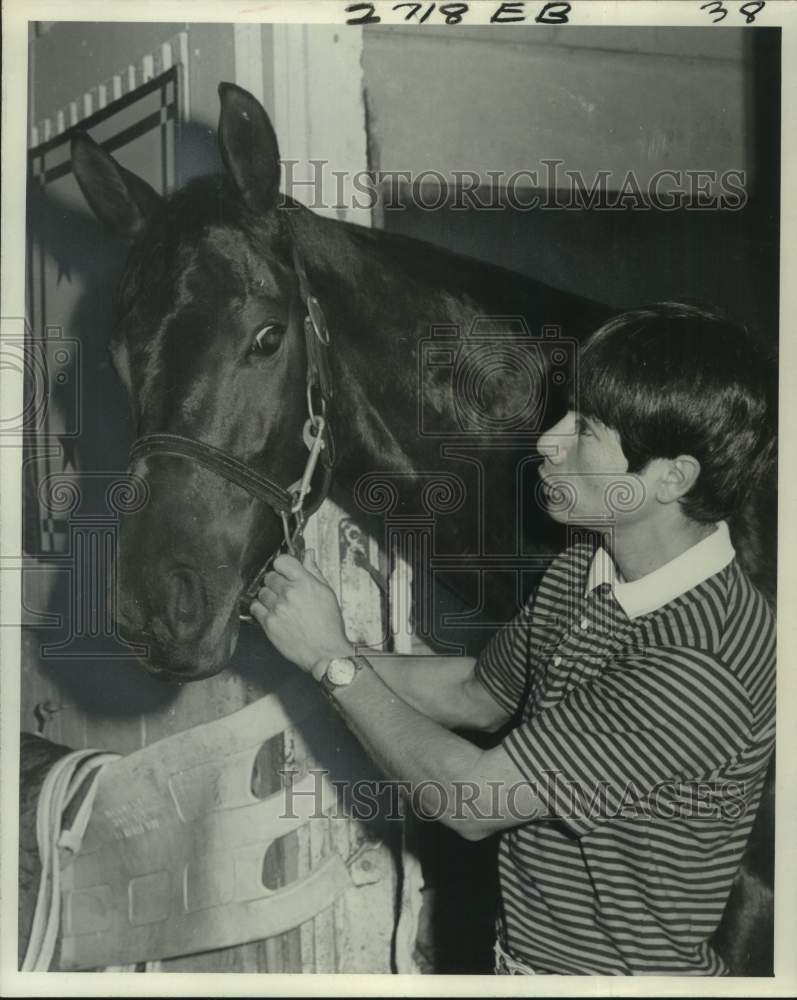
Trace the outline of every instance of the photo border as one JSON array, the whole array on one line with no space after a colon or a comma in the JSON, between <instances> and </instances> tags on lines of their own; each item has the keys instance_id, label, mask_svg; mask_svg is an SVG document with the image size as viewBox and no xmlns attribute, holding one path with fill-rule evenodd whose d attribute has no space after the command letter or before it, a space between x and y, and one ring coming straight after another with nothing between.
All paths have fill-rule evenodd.
<instances>
[{"instance_id":1,"label":"photo border","mask_svg":"<svg viewBox=\"0 0 797 1000\"><path fill-rule=\"evenodd\" d=\"M0 941L0 993L4 996L162 996L350 995L455 996L465 995L618 996L791 996L797 987L797 951L793 944L797 928L797 852L797 818L794 720L797 710L795 667L797 616L789 613L797 597L797 573L790 557L797 551L797 519L791 516L797 496L797 450L787 444L780 448L779 482L778 589L781 612L778 622L777 797L775 927L775 977L758 979L703 979L667 977L548 977L531 985L521 977L459 976L385 976L151 973L146 976L108 973L17 973L17 882L20 667L19 626L0 626L0 689L2 756L2 827ZM262 22L346 23L345 2L331 0L277 0L267 3L237 3L226 0L147 3L127 0L112 5L98 0L8 0L3 7L2 191L2 336L14 339L24 332L25 298L25 188L28 124L26 107L28 20ZM788 429L797 419L797 344L786 339L797 318L797 221L796 162L797 4L770 0L756 23L783 26L781 152L780 426ZM21 444L0 440L0 550L4 564L0 579L0 622L17 621L21 597L20 574L7 568L19 554L21 534ZM570 17L571 25L609 26L708 26L700 0L601 3L573 0ZM22 388L18 372L0 371L0 387L7 412L21 412ZM471 0L468 24L485 23L499 4L493 0ZM525 0L526 10L542 6ZM377 1L385 14L392 5Z\"/></svg>"}]
</instances>

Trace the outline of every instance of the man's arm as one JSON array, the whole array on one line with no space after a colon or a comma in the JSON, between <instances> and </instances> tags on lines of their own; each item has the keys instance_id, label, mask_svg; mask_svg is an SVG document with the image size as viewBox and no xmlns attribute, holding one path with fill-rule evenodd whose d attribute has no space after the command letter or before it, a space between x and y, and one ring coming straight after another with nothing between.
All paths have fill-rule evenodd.
<instances>
[{"instance_id":1,"label":"man's arm","mask_svg":"<svg viewBox=\"0 0 797 1000\"><path fill-rule=\"evenodd\" d=\"M332 696L348 725L386 775L407 782L413 795L413 805L426 815L440 820L465 838L477 840L503 828L524 823L540 815L543 804L529 792L529 784L501 746L486 752L448 730L445 725L472 725L472 715L487 728L495 728L506 716L476 677L471 658L445 659L437 681L435 657L411 658L409 680L403 681L404 657L385 657L382 671L404 694L399 696L370 666L361 670L351 684ZM250 610L277 649L308 673L331 658L349 656L356 651L347 638L338 602L308 551L304 566L290 556L278 556ZM428 715L413 706L412 701L430 711ZM445 724L435 720L433 713L445 718Z\"/></svg>"},{"instance_id":2,"label":"man's arm","mask_svg":"<svg viewBox=\"0 0 797 1000\"><path fill-rule=\"evenodd\" d=\"M386 775L406 782L413 797L413 805L424 815L438 820L468 840L480 840L500 830L528 822L543 815L545 807L502 746L484 751L446 729L395 695L375 671L365 668L360 671L350 685L333 691L331 697L351 730Z\"/></svg>"},{"instance_id":3,"label":"man's arm","mask_svg":"<svg viewBox=\"0 0 797 1000\"><path fill-rule=\"evenodd\" d=\"M508 719L508 715L478 679L475 672L476 659L472 657L450 657L430 655L425 656L369 654L369 661L383 682L408 705L449 729L471 729L491 732L499 729Z\"/></svg>"}]
</instances>

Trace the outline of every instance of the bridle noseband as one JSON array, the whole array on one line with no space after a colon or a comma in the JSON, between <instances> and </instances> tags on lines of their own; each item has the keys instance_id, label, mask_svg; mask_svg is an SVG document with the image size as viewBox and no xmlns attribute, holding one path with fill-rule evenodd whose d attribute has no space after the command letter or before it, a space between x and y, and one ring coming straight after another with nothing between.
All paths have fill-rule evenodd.
<instances>
[{"instance_id":1,"label":"bridle noseband","mask_svg":"<svg viewBox=\"0 0 797 1000\"><path fill-rule=\"evenodd\" d=\"M205 468L265 503L282 519L284 537L278 549L270 555L241 596L239 618L250 622L249 606L256 596L262 580L276 556L284 552L300 557L304 549L303 534L307 520L320 506L329 493L335 458L334 441L329 421L329 405L333 395L327 352L330 342L329 330L319 301L311 294L304 264L294 242L293 263L305 312L303 323L307 359L306 382L307 417L301 434L308 453L302 477L286 488L237 459L202 441L170 433L154 433L137 438L131 449L128 462L154 455L179 456ZM310 503L306 503L318 464L323 470L318 493Z\"/></svg>"}]
</instances>

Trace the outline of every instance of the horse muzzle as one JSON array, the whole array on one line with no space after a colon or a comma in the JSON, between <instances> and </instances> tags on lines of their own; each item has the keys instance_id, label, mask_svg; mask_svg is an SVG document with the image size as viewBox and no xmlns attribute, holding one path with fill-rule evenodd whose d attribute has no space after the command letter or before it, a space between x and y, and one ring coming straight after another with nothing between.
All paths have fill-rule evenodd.
<instances>
[{"instance_id":1,"label":"horse muzzle","mask_svg":"<svg viewBox=\"0 0 797 1000\"><path fill-rule=\"evenodd\" d=\"M226 610L213 615L199 575L181 568L168 575L168 584L161 593L161 601L147 621L133 623L118 614L117 627L121 638L131 645L143 647L138 663L151 676L157 679L181 683L209 678L225 670L235 652L239 631L237 606L233 600Z\"/></svg>"}]
</instances>

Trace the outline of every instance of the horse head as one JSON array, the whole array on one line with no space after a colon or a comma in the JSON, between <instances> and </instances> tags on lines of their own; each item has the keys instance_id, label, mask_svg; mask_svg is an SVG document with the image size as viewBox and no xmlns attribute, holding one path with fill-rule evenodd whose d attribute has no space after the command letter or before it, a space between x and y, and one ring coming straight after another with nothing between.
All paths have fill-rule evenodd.
<instances>
[{"instance_id":1,"label":"horse head","mask_svg":"<svg viewBox=\"0 0 797 1000\"><path fill-rule=\"evenodd\" d=\"M118 318L111 344L112 361L128 393L137 433L130 466L149 486L150 502L122 519L117 620L123 636L149 647L148 668L163 675L196 680L224 669L237 642L241 599L252 593L259 571L325 495L331 473L332 437L323 415L334 384L333 420L341 443L335 462L336 483L351 501L353 515L386 516L386 509L357 493L364 474L386 478L391 510L427 509L429 473L440 465L442 440L478 440L478 452L447 475L459 499L434 521L441 550L465 559L480 551L549 554L560 548L550 520L528 502L522 517L482 517L483 510L501 510L530 477L528 457L540 419L564 408L574 338L582 338L608 316L608 308L509 271L405 237L322 217L279 194L279 150L270 121L260 104L241 88L222 83L218 134L224 170L219 176L193 180L165 200L83 134L73 137L73 171L93 212L131 245L118 294ZM511 617L518 585L510 572L484 583L479 569L467 579L455 566L451 583L473 604L488 598L501 618ZM489 421L463 424L458 402L475 394ZM315 457L319 460L303 510L295 517L296 487ZM528 336L544 322L567 333L565 339ZM523 454L500 446L507 418ZM439 329L458 331L442 352L430 337ZM419 400L428 405L432 427L419 431ZM326 321L313 292L321 298L335 343L327 352ZM457 356L452 363L431 363L432 354Z\"/></svg>"},{"instance_id":2,"label":"horse head","mask_svg":"<svg viewBox=\"0 0 797 1000\"><path fill-rule=\"evenodd\" d=\"M218 134L224 168L222 175L194 180L168 198L162 198L147 183L124 168L84 133L75 135L72 146L73 169L82 192L97 217L130 244L129 257L117 294L117 318L110 345L112 361L129 397L138 443L131 456L131 468L149 487L150 503L122 520L117 620L123 636L150 649L144 665L153 673L184 680L210 676L225 667L238 639L240 602L267 558L278 550L287 530L282 520L291 485L301 478L308 457L306 304L297 270L289 209L278 205L279 153L276 137L265 111L251 95L232 84L221 84ZM223 462L231 455L236 468L227 475Z\"/></svg>"}]
</instances>

